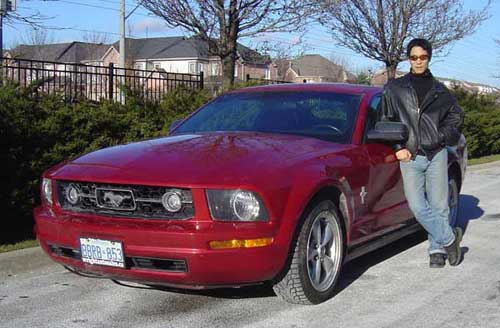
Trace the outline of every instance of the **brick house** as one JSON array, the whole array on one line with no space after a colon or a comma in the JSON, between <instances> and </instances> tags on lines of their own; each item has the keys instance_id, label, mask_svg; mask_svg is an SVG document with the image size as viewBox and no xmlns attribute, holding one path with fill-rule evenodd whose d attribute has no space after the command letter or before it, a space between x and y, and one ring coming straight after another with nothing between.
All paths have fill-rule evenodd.
<instances>
[{"instance_id":1,"label":"brick house","mask_svg":"<svg viewBox=\"0 0 500 328\"><path fill-rule=\"evenodd\" d=\"M135 39L127 38L125 43L126 51L126 65L132 68L150 70L161 69L168 72L179 73L198 74L203 71L206 78L222 76L222 64L219 57L210 54L207 43L198 38L174 37L161 37L159 38ZM247 74L255 78L270 78L271 62L270 58L262 55L255 51L238 43L238 57L235 69L235 78L238 80L244 80ZM116 42L107 50L102 59L105 65L111 62L118 63L119 59L119 42Z\"/></svg>"},{"instance_id":2,"label":"brick house","mask_svg":"<svg viewBox=\"0 0 500 328\"><path fill-rule=\"evenodd\" d=\"M318 54L308 54L295 59L286 61L283 65L288 65L288 67L281 78L286 81L301 83L306 82L313 82L317 83L322 82L338 82L351 83L355 82L356 78L353 74L344 69L342 66L338 65Z\"/></svg>"}]
</instances>

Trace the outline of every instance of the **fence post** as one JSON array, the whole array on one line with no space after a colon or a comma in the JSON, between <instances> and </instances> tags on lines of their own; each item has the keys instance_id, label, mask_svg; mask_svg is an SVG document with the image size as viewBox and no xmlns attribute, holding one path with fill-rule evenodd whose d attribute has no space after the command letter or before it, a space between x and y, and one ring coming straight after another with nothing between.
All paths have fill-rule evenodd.
<instances>
[{"instance_id":1,"label":"fence post","mask_svg":"<svg viewBox=\"0 0 500 328\"><path fill-rule=\"evenodd\" d=\"M250 74L247 73L246 76L246 82L250 81Z\"/></svg>"},{"instance_id":2,"label":"fence post","mask_svg":"<svg viewBox=\"0 0 500 328\"><path fill-rule=\"evenodd\" d=\"M113 63L109 63L108 78L108 92L109 92L108 96L110 100L113 100L114 96L113 98L114 89L113 87L114 85L114 65Z\"/></svg>"},{"instance_id":3,"label":"fence post","mask_svg":"<svg viewBox=\"0 0 500 328\"><path fill-rule=\"evenodd\" d=\"M73 65L73 71L74 77L73 81L74 85L73 88L74 94L74 98L71 100L75 102L78 97L78 67L76 63L74 64ZM44 67L44 64L42 64L42 67Z\"/></svg>"},{"instance_id":4,"label":"fence post","mask_svg":"<svg viewBox=\"0 0 500 328\"><path fill-rule=\"evenodd\" d=\"M200 89L203 89L204 87L204 73L202 70L200 73Z\"/></svg>"}]
</instances>

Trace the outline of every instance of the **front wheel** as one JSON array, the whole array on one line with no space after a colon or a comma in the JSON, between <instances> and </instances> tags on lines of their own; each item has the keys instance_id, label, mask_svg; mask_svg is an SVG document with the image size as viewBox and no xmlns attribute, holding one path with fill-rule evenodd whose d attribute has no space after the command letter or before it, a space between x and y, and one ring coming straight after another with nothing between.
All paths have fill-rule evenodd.
<instances>
[{"instance_id":1,"label":"front wheel","mask_svg":"<svg viewBox=\"0 0 500 328\"><path fill-rule=\"evenodd\" d=\"M343 261L344 249L344 243L340 217L334 203L329 200L324 200L316 203L307 214L296 241L291 260L282 277L276 281L273 288L276 294L288 302L298 304L318 304L332 297L334 293L334 288L338 278Z\"/></svg>"}]
</instances>

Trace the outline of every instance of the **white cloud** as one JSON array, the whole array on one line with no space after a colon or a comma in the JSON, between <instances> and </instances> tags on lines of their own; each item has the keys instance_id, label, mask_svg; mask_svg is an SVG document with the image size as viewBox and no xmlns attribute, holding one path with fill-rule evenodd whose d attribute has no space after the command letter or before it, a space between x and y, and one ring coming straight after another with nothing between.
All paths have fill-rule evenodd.
<instances>
[{"instance_id":1,"label":"white cloud","mask_svg":"<svg viewBox=\"0 0 500 328\"><path fill-rule=\"evenodd\" d=\"M167 27L165 23L159 20L151 18L148 18L132 26L133 32L140 33L152 33L169 31L170 29L171 28Z\"/></svg>"}]
</instances>

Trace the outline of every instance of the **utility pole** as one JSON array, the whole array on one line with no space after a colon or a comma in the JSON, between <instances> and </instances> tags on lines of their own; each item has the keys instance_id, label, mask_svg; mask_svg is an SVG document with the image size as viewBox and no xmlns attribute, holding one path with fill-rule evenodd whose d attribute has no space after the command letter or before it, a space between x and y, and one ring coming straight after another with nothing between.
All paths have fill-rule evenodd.
<instances>
[{"instance_id":1,"label":"utility pole","mask_svg":"<svg viewBox=\"0 0 500 328\"><path fill-rule=\"evenodd\" d=\"M120 68L125 68L126 49L125 40L125 22L126 18L125 17L125 0L121 0L120 11L120 42L119 46L120 58L119 64Z\"/></svg>"},{"instance_id":2,"label":"utility pole","mask_svg":"<svg viewBox=\"0 0 500 328\"><path fill-rule=\"evenodd\" d=\"M16 9L16 0L0 0L0 68L3 63L3 17L8 14L6 13L9 11L15 11Z\"/></svg>"},{"instance_id":3,"label":"utility pole","mask_svg":"<svg viewBox=\"0 0 500 328\"><path fill-rule=\"evenodd\" d=\"M143 0L139 1L135 8L127 15L126 16L125 7L125 0L121 0L120 7L120 42L119 46L120 58L119 64L120 68L125 68L126 51L125 34L125 23L128 18L142 5Z\"/></svg>"},{"instance_id":4,"label":"utility pole","mask_svg":"<svg viewBox=\"0 0 500 328\"><path fill-rule=\"evenodd\" d=\"M0 67L2 67L3 61L3 14L4 16L3 11L4 10L0 11Z\"/></svg>"}]
</instances>

